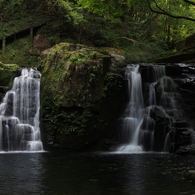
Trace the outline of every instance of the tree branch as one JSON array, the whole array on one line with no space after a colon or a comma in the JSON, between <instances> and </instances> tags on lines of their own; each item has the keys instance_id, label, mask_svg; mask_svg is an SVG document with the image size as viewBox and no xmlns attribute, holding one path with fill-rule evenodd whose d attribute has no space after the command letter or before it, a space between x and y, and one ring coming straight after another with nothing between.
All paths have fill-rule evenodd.
<instances>
[{"instance_id":1,"label":"tree branch","mask_svg":"<svg viewBox=\"0 0 195 195\"><path fill-rule=\"evenodd\" d=\"M126 39L134 43L139 42L137 41L136 40L125 37L119 37L114 39L113 40L120 39ZM112 41L112 40L111 40L111 41Z\"/></svg>"},{"instance_id":2,"label":"tree branch","mask_svg":"<svg viewBox=\"0 0 195 195\"><path fill-rule=\"evenodd\" d=\"M113 41L119 39L125 39L130 41L134 43L134 44L139 41L136 41L136 40L125 37L118 37L114 39L112 39L110 40L105 42L105 43Z\"/></svg>"},{"instance_id":3,"label":"tree branch","mask_svg":"<svg viewBox=\"0 0 195 195\"><path fill-rule=\"evenodd\" d=\"M149 0L147 0L149 7L151 11L156 13L159 14L166 15L173 18L180 19L184 19L192 21L195 21L195 19L183 16L177 16L170 13L166 11L159 7L157 3L155 2L154 2L156 6L156 8L159 10L154 10L151 6ZM188 2L188 0L185 0L183 1Z\"/></svg>"},{"instance_id":4,"label":"tree branch","mask_svg":"<svg viewBox=\"0 0 195 195\"><path fill-rule=\"evenodd\" d=\"M195 2L193 2L189 0L182 0L187 3L195 6Z\"/></svg>"}]
</instances>

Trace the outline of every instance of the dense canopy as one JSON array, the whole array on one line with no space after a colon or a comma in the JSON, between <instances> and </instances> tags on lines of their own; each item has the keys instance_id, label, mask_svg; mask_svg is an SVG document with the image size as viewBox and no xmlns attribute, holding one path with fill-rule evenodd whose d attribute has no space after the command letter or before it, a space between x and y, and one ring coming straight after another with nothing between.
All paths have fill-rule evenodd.
<instances>
[{"instance_id":1,"label":"dense canopy","mask_svg":"<svg viewBox=\"0 0 195 195\"><path fill-rule=\"evenodd\" d=\"M195 33L195 27L194 23L195 19L195 0L117 0L119 1L111 0L30 0L0 0L0 6L1 10L0 17L0 29L1 27L0 37L7 36L29 27L32 26L38 26L43 24L47 24L47 34L53 35L53 43L57 43L60 41L59 37L65 36L68 40L72 39L80 43L89 43L97 46L106 45L112 45L119 47L122 45L147 41L171 47L171 44Z\"/></svg>"}]
</instances>

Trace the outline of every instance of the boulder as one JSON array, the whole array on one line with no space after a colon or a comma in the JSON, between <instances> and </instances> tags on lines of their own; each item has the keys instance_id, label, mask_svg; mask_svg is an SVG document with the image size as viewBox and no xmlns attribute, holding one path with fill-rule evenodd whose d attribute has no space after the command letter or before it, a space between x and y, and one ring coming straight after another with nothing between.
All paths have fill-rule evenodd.
<instances>
[{"instance_id":1,"label":"boulder","mask_svg":"<svg viewBox=\"0 0 195 195\"><path fill-rule=\"evenodd\" d=\"M42 92L42 116L43 120L42 123L43 127L42 128L46 130L44 137L48 137L48 140L45 140L50 148L54 148L56 144L63 150L72 149L81 149L87 145L98 144L99 140L105 139L110 139L115 133L113 121L116 121L120 114L121 105L125 101L122 101L123 97L122 86L123 79L121 75L117 70L117 66L121 63L124 58L118 51L118 55L115 49L107 48L100 48L88 47L84 45L67 43L60 43L49 49L45 50L41 53L41 66L42 78L41 82ZM115 55L111 55L109 51L115 51Z\"/></svg>"}]
</instances>

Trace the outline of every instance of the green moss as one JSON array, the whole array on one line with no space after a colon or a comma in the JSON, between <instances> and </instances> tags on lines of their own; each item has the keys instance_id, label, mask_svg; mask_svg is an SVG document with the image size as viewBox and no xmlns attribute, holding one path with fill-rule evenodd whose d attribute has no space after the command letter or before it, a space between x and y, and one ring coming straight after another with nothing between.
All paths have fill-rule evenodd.
<instances>
[{"instance_id":1,"label":"green moss","mask_svg":"<svg viewBox=\"0 0 195 195\"><path fill-rule=\"evenodd\" d=\"M13 71L17 71L19 68L20 67L16 64L3 64L1 61L0 63L0 70L4 70Z\"/></svg>"},{"instance_id":2,"label":"green moss","mask_svg":"<svg viewBox=\"0 0 195 195\"><path fill-rule=\"evenodd\" d=\"M6 45L6 48L5 53L2 53L2 51L0 51L0 61L1 61L5 64L19 64L20 66L27 67L36 67L38 66L37 59L37 55L31 55L29 52L31 49L32 44L30 40L30 37L26 37L21 39L16 40L12 43Z\"/></svg>"},{"instance_id":3,"label":"green moss","mask_svg":"<svg viewBox=\"0 0 195 195\"><path fill-rule=\"evenodd\" d=\"M67 43L62 43L57 45L56 45L50 49L48 49L43 57L41 66L43 70L42 73L43 73L42 80L44 84L45 91L51 91L53 95L59 94L58 98L55 98L59 104L62 100L67 103L74 100L75 93L77 93L79 98L85 96L85 92L89 93L90 89L85 86L87 83L91 83L99 82L95 76L100 73L101 64L102 64L101 60L107 56L98 52L94 50L96 48L86 48L85 46ZM76 98L76 102L77 101L83 102L83 100ZM74 83L73 84L73 80L79 82L81 84ZM75 89L75 84L78 91L73 91L77 89ZM74 47L74 51L72 50ZM45 74L47 77L46 79ZM63 84L66 83L66 85Z\"/></svg>"}]
</instances>

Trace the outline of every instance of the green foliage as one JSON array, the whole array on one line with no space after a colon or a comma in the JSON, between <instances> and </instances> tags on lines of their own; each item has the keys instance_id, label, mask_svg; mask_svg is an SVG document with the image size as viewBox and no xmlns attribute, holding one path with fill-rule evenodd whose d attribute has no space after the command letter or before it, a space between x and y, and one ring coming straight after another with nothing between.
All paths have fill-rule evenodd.
<instances>
[{"instance_id":1,"label":"green foliage","mask_svg":"<svg viewBox=\"0 0 195 195\"><path fill-rule=\"evenodd\" d=\"M47 24L39 32L44 34L50 42L51 46L61 42L80 43L94 46L106 46L119 48L129 51L138 56L137 59L146 58L149 52L145 51L146 55L142 55L144 49L149 49L153 55L153 52L148 45L143 46L145 43L149 45L160 45L155 49L162 48L162 45L166 44L170 46L175 42L195 33L195 26L193 22L180 19L181 20L170 18L169 16L152 12L148 6L148 0L121 0L117 1L113 0L78 0L74 1L58 0L34 0L30 1L26 0L9 0L11 1L0 0L0 6L2 10L2 14L0 16L0 27L1 29L0 36L7 36L27 28L45 23ZM187 17L195 18L194 6L181 0L149 0L151 7L157 11L163 11L161 9L174 15L181 15ZM70 57L70 63L74 62L77 66L82 66L85 60L92 60L96 58L96 54L87 57L75 56ZM8 46L6 52L9 51L6 61L17 60L18 52ZM34 56L30 60L26 59L27 64L30 64ZM26 51L23 55L27 55ZM156 6L157 4L160 8L160 9Z\"/></svg>"},{"instance_id":2,"label":"green foliage","mask_svg":"<svg viewBox=\"0 0 195 195\"><path fill-rule=\"evenodd\" d=\"M6 22L8 22L14 20L21 20L19 19L24 18L28 16L29 16L29 8L33 8L29 5L33 5L34 7L34 2L38 2L36 0L32 0L29 4L29 1L25 0L8 0L10 1L5 0L1 0L0 5L1 10L3 10L3 12L1 16L1 21Z\"/></svg>"},{"instance_id":3,"label":"green foliage","mask_svg":"<svg viewBox=\"0 0 195 195\"><path fill-rule=\"evenodd\" d=\"M17 71L19 68L20 67L16 64L3 64L1 61L0 63L0 70L6 70L13 71Z\"/></svg>"},{"instance_id":4,"label":"green foliage","mask_svg":"<svg viewBox=\"0 0 195 195\"><path fill-rule=\"evenodd\" d=\"M105 46L106 44L110 44L110 46L123 47L128 44L128 41L117 38L122 36L139 41L147 40L155 42L163 42L169 45L176 41L186 37L195 32L195 28L194 23L189 21L183 20L179 20L171 18L169 16L157 14L149 9L148 0L139 0L141 1L133 0L110 1L107 4L105 0L100 1L92 0L77 0L78 3L84 8L91 12L95 13L101 17L95 16L99 19L94 22L94 18L88 18L89 23L86 25L89 25L91 30L90 33L92 38L97 46ZM151 1L151 6L154 10L157 4L160 8L158 9L163 9L170 13L174 15L182 15L188 17L195 18L194 5L188 4L181 0L157 0L155 1ZM112 24L113 21L117 22L117 24ZM111 22L110 24L109 19Z\"/></svg>"},{"instance_id":5,"label":"green foliage","mask_svg":"<svg viewBox=\"0 0 195 195\"><path fill-rule=\"evenodd\" d=\"M44 117L49 118L53 127L53 133L52 131L53 138L55 143L59 144L61 138L66 139L65 137L72 136L76 138L76 137L80 137L86 134L89 126L91 126L92 121L93 121L95 116L89 110L90 105L87 110L81 113L80 111L76 111L68 112L68 113L64 111L54 102L50 99L46 97L44 100L45 101L51 106L46 107L46 111L47 115ZM76 146L76 143L72 143L73 145L75 144Z\"/></svg>"},{"instance_id":6,"label":"green foliage","mask_svg":"<svg viewBox=\"0 0 195 195\"><path fill-rule=\"evenodd\" d=\"M85 53L79 53L81 52L76 53L75 51L75 55L74 53L68 60L71 64L75 66L76 64L76 66L80 66L84 65L85 61L86 59L87 61L86 55L83 54Z\"/></svg>"},{"instance_id":7,"label":"green foliage","mask_svg":"<svg viewBox=\"0 0 195 195\"><path fill-rule=\"evenodd\" d=\"M77 25L81 23L86 21L83 16L83 14L81 8L76 4L72 2L63 0L51 0L46 2L50 9L57 11L58 11L58 15L60 15L65 18L70 22L71 22L75 25Z\"/></svg>"},{"instance_id":8,"label":"green foliage","mask_svg":"<svg viewBox=\"0 0 195 195\"><path fill-rule=\"evenodd\" d=\"M117 79L117 76L119 76L112 73L107 73L104 79L105 85L104 89L105 93L109 93L114 90L117 94L117 91L121 90L122 87L121 80Z\"/></svg>"},{"instance_id":9,"label":"green foliage","mask_svg":"<svg viewBox=\"0 0 195 195\"><path fill-rule=\"evenodd\" d=\"M192 0L192 4L182 0L156 0L152 1L148 0L145 0L145 2L148 2L148 6L150 6L150 12L156 15L156 19L151 23L152 25L152 35L151 37L156 40L160 39L161 40L169 44L186 37L190 35L195 32L194 21L195 23L195 15L194 8L195 10L195 5Z\"/></svg>"},{"instance_id":10,"label":"green foliage","mask_svg":"<svg viewBox=\"0 0 195 195\"><path fill-rule=\"evenodd\" d=\"M123 10L124 5L128 5L127 4L126 0L120 0L116 1L114 0L110 0L109 3L105 0L98 0L100 1L94 0L77 0L78 4L79 4L84 8L91 12L99 15L104 17L106 20L110 20L113 22L120 22L120 18L125 12L124 8Z\"/></svg>"},{"instance_id":11,"label":"green foliage","mask_svg":"<svg viewBox=\"0 0 195 195\"><path fill-rule=\"evenodd\" d=\"M30 37L26 37L26 38L16 40L12 43L6 46L6 51L4 55L1 50L0 55L0 61L1 61L6 64L18 64L19 66L30 67L36 67L37 65L37 57L29 54L29 50L31 47Z\"/></svg>"}]
</instances>

